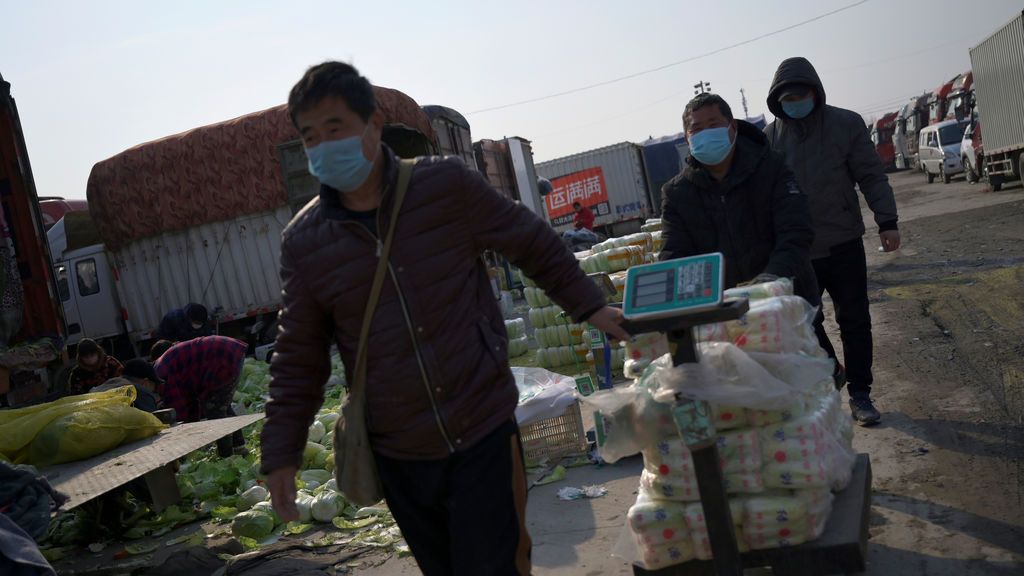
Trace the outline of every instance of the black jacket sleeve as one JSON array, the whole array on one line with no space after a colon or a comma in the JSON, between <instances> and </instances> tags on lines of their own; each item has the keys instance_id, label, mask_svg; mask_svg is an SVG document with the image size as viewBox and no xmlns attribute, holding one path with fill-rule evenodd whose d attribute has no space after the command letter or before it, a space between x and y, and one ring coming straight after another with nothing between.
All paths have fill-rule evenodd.
<instances>
[{"instance_id":1,"label":"black jacket sleeve","mask_svg":"<svg viewBox=\"0 0 1024 576\"><path fill-rule=\"evenodd\" d=\"M774 248L764 271L775 276L794 278L798 276L808 261L814 234L807 197L800 188L793 174L785 165L781 157L777 157L779 166L773 185L772 194L772 205L775 240Z\"/></svg>"},{"instance_id":2,"label":"black jacket sleeve","mask_svg":"<svg viewBox=\"0 0 1024 576\"><path fill-rule=\"evenodd\" d=\"M666 185L663 189L662 218L662 248L658 259L662 261L695 255L696 249L687 229L685 228L682 217L672 199L673 195L670 185Z\"/></svg>"}]
</instances>

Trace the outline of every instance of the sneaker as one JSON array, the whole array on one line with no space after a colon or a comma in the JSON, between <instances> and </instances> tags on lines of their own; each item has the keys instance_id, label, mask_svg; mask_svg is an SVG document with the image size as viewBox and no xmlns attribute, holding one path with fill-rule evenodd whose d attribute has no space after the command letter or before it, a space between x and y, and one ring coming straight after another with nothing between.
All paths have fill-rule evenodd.
<instances>
[{"instance_id":1,"label":"sneaker","mask_svg":"<svg viewBox=\"0 0 1024 576\"><path fill-rule=\"evenodd\" d=\"M876 424L880 421L880 414L869 397L852 397L849 401L852 416L855 422L862 426L870 426Z\"/></svg>"},{"instance_id":2,"label":"sneaker","mask_svg":"<svg viewBox=\"0 0 1024 576\"><path fill-rule=\"evenodd\" d=\"M834 383L837 390L841 390L847 381L846 373L845 368L841 363L836 362L835 368L833 374Z\"/></svg>"}]
</instances>

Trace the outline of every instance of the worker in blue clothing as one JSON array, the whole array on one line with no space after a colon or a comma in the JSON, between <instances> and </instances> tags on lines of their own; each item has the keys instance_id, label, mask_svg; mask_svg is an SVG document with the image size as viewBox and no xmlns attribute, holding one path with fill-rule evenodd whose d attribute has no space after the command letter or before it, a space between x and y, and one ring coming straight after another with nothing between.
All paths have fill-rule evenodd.
<instances>
[{"instance_id":1,"label":"worker in blue clothing","mask_svg":"<svg viewBox=\"0 0 1024 576\"><path fill-rule=\"evenodd\" d=\"M173 342L182 342L201 337L214 335L210 322L209 313L203 305L196 303L190 303L184 307L170 311L163 318L156 332L156 336L161 339L169 340Z\"/></svg>"}]
</instances>

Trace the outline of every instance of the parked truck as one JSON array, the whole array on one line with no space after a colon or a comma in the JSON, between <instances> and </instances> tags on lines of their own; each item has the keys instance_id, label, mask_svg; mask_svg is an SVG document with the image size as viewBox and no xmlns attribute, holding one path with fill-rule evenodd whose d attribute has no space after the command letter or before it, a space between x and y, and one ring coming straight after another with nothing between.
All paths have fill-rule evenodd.
<instances>
[{"instance_id":1,"label":"parked truck","mask_svg":"<svg viewBox=\"0 0 1024 576\"><path fill-rule=\"evenodd\" d=\"M928 125L928 103L929 94L925 93L918 97L912 98L900 111L897 116L893 139L895 169L900 170L909 168L920 169L919 162L919 152L918 137L921 129Z\"/></svg>"},{"instance_id":2,"label":"parked truck","mask_svg":"<svg viewBox=\"0 0 1024 576\"><path fill-rule=\"evenodd\" d=\"M935 124L944 120L947 108L947 100L954 83L960 77L958 76L941 85L937 88L929 95L928 104L929 111L928 118L928 125Z\"/></svg>"},{"instance_id":3,"label":"parked truck","mask_svg":"<svg viewBox=\"0 0 1024 576\"><path fill-rule=\"evenodd\" d=\"M1005 181L1024 177L1024 10L1009 22L970 50L976 101L985 123L984 148L984 169L987 174L992 190L999 191Z\"/></svg>"},{"instance_id":4,"label":"parked truck","mask_svg":"<svg viewBox=\"0 0 1024 576\"><path fill-rule=\"evenodd\" d=\"M130 348L133 354L146 351L163 316L170 310L198 301L211 311L218 333L240 338L255 346L268 343L274 338L281 288L279 276L280 234L294 213L318 193L319 186L306 168L305 154L284 105L137 146L95 165L88 181L89 222L101 244L87 242L87 226L69 214L51 238L55 246L54 269L61 282L61 295L72 343L85 336L103 339L112 350ZM410 97L396 90L375 87L378 104L385 117L384 140L402 157L437 153L437 143L429 118Z\"/></svg>"},{"instance_id":5,"label":"parked truck","mask_svg":"<svg viewBox=\"0 0 1024 576\"><path fill-rule=\"evenodd\" d=\"M66 368L68 358L64 353L64 320L56 293L56 286L50 265L50 256L38 197L16 103L11 94L11 85L0 76L0 232L0 360L0 405L18 405L38 400L46 396Z\"/></svg>"},{"instance_id":6,"label":"parked truck","mask_svg":"<svg viewBox=\"0 0 1024 576\"><path fill-rule=\"evenodd\" d=\"M953 119L958 120L962 120L969 117L972 100L973 88L973 71L969 70L955 79L949 95L947 101L946 113L944 119L949 120Z\"/></svg>"},{"instance_id":7,"label":"parked truck","mask_svg":"<svg viewBox=\"0 0 1024 576\"><path fill-rule=\"evenodd\" d=\"M895 169L896 165L895 160L895 149L893 141L893 137L899 112L893 112L884 115L871 125L870 136L880 160L887 171Z\"/></svg>"},{"instance_id":8,"label":"parked truck","mask_svg":"<svg viewBox=\"0 0 1024 576\"><path fill-rule=\"evenodd\" d=\"M638 232L645 219L652 214L650 195L644 169L641 145L624 142L613 145L536 164L537 173L551 182L552 192L544 197L547 216L552 226L561 232L571 228L574 215L573 204L577 201L595 213L595 228L610 237Z\"/></svg>"}]
</instances>

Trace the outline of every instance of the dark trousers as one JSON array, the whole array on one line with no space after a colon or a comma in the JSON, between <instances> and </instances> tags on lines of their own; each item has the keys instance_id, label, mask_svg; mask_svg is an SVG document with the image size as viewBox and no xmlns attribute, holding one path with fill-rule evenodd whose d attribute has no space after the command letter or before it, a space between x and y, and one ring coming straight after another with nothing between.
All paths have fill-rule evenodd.
<instances>
[{"instance_id":1,"label":"dark trousers","mask_svg":"<svg viewBox=\"0 0 1024 576\"><path fill-rule=\"evenodd\" d=\"M848 391L851 396L869 396L872 382L873 345L867 287L866 258L862 242L860 239L832 247L829 257L812 260L819 287L822 293L827 291L832 300L836 321L839 325L848 384ZM836 358L836 352L820 321L816 322L815 327L820 344L831 358Z\"/></svg>"},{"instance_id":2,"label":"dark trousers","mask_svg":"<svg viewBox=\"0 0 1024 576\"><path fill-rule=\"evenodd\" d=\"M525 516L527 487L518 428L511 419L468 450L456 453L442 460L422 461L396 460L377 455L376 459L387 503L425 576L458 576L527 575L531 572L530 556L532 544L525 526Z\"/></svg>"},{"instance_id":3,"label":"dark trousers","mask_svg":"<svg viewBox=\"0 0 1024 576\"><path fill-rule=\"evenodd\" d=\"M241 377L244 358L242 358L238 365L237 375L229 386L223 388L208 398L204 407L203 413L206 419L217 419L237 416L232 406L234 392L238 385ZM233 453L233 448L245 446L245 439L242 430L237 430L227 437L218 439L216 443L219 457L225 458L230 457Z\"/></svg>"}]
</instances>

